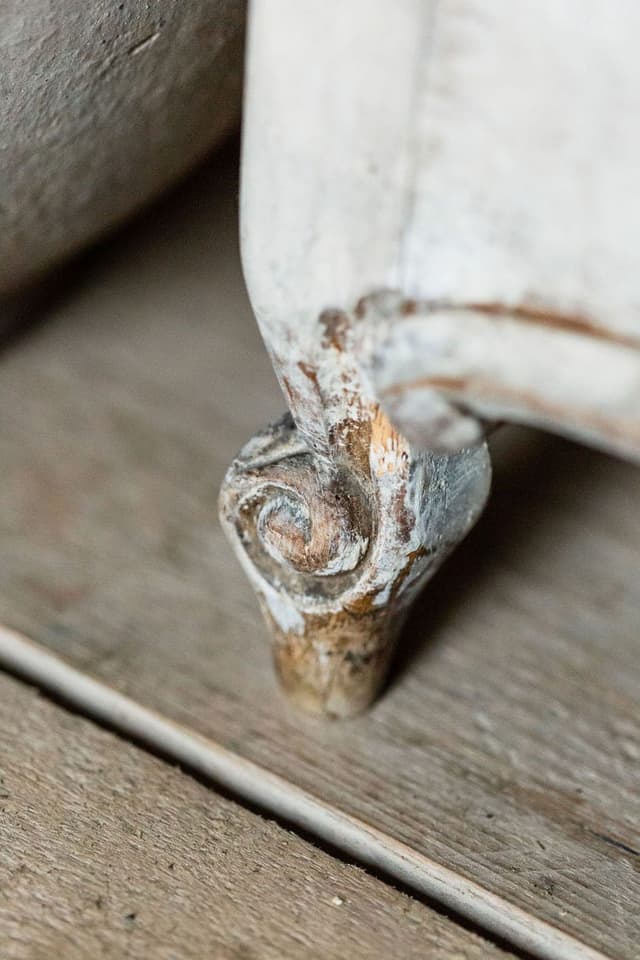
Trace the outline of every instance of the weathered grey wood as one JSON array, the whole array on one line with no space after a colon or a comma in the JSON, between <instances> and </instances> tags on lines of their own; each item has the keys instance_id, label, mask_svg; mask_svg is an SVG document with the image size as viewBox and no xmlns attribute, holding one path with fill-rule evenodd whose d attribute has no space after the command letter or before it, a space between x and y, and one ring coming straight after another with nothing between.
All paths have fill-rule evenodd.
<instances>
[{"instance_id":1,"label":"weathered grey wood","mask_svg":"<svg viewBox=\"0 0 640 960\"><path fill-rule=\"evenodd\" d=\"M495 496L483 523L435 583L410 619L391 690L370 714L347 724L326 725L292 712L283 701L270 673L264 629L241 572L233 565L214 516L217 487L233 451L256 423L279 411L281 400L243 295L234 237L233 183L224 191L218 165L141 226L104 252L40 327L5 353L0 364L0 459L4 479L0 487L0 617L87 671L191 728L210 736L515 905L613 957L629 959L637 954L640 755L637 561L640 547L639 474L627 465L555 439L507 430L494 444Z\"/></svg>"},{"instance_id":2,"label":"weathered grey wood","mask_svg":"<svg viewBox=\"0 0 640 960\"><path fill-rule=\"evenodd\" d=\"M0 951L5 960L47 960L51 957L78 958L124 956L135 958L269 957L370 958L401 951L403 956L479 958L510 955L358 868L339 861L291 833L207 789L173 767L45 701L32 690L0 674Z\"/></svg>"},{"instance_id":3,"label":"weathered grey wood","mask_svg":"<svg viewBox=\"0 0 640 960\"><path fill-rule=\"evenodd\" d=\"M537 918L464 877L336 807L216 742L171 720L78 669L16 631L0 624L0 660L12 674L46 691L80 713L157 752L244 801L278 817L326 843L333 849L442 904L508 943L544 960L604 960L603 954L584 945L574 937Z\"/></svg>"},{"instance_id":4,"label":"weathered grey wood","mask_svg":"<svg viewBox=\"0 0 640 960\"><path fill-rule=\"evenodd\" d=\"M364 0L342 3L257 0L251 5L244 104L242 178L242 252L249 295L292 415L246 443L227 475L221 497L222 522L254 586L274 637L274 658L284 687L298 704L314 712L347 717L369 705L384 680L401 624L416 594L473 525L485 504L490 480L489 458L483 444L451 457L415 453L386 419L355 362L349 311L367 278L384 283L405 198L390 181L371 204L377 183L366 170L379 165L383 177L398 164L394 128L406 121L409 85L388 82L387 69L396 57L409 77L413 60L425 54L415 30L423 0L404 1L390 16L386 4ZM336 82L336 71L344 61L349 82Z\"/></svg>"}]
</instances>

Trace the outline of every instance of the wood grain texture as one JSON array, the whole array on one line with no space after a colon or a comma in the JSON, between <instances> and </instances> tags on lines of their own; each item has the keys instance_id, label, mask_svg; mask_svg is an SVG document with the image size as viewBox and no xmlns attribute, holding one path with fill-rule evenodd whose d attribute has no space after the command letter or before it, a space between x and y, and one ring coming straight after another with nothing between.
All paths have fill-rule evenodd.
<instances>
[{"instance_id":1,"label":"wood grain texture","mask_svg":"<svg viewBox=\"0 0 640 960\"><path fill-rule=\"evenodd\" d=\"M492 504L476 532L425 594L405 632L405 642L389 692L370 714L347 724L329 725L295 715L281 698L271 673L264 629L241 571L234 566L214 516L217 487L235 448L254 426L277 412L281 403L242 292L235 242L233 184L225 188L219 164L85 267L76 287L50 309L46 323L5 352L0 368L1 537L0 618L117 688L239 752L609 955L632 959L639 941L640 759L638 630L639 476L636 469L564 442L525 432L504 432L494 446L496 475Z\"/></svg>"},{"instance_id":2,"label":"wood grain texture","mask_svg":"<svg viewBox=\"0 0 640 960\"><path fill-rule=\"evenodd\" d=\"M337 860L293 834L223 798L176 769L38 697L32 689L0 675L0 952L5 960L44 960L53 956L69 958L129 957L166 959L211 957L238 960L261 957L373 958L400 949L405 957L462 958L507 957L505 952L352 865Z\"/></svg>"}]
</instances>

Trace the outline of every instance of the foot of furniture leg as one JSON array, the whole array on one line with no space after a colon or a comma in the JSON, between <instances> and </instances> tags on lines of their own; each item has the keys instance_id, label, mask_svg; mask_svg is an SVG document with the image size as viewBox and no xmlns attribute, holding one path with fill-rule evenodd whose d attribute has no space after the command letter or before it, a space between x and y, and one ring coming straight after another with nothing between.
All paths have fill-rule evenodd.
<instances>
[{"instance_id":1,"label":"foot of furniture leg","mask_svg":"<svg viewBox=\"0 0 640 960\"><path fill-rule=\"evenodd\" d=\"M414 455L378 409L361 409L361 420L343 424L349 443L334 445L335 456L322 456L310 449L289 415L250 441L231 465L221 495L221 515L224 526L256 590L274 638L275 664L283 686L294 703L309 711L339 718L356 714L368 706L381 688L402 622L416 593L475 522L484 505L490 482L489 457L484 446L452 456Z\"/></svg>"}]
</instances>

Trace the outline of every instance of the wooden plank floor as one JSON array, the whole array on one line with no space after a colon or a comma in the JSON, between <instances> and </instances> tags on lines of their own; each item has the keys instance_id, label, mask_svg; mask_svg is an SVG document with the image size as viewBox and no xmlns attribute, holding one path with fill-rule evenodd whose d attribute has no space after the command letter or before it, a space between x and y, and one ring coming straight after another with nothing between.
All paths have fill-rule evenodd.
<instances>
[{"instance_id":1,"label":"wooden plank floor","mask_svg":"<svg viewBox=\"0 0 640 960\"><path fill-rule=\"evenodd\" d=\"M403 957L507 958L508 954L417 901L210 790L173 767L37 696L33 690L0 674L0 752L3 760L0 787L0 955L7 960L84 960L101 957L176 958L331 958L392 956L400 943Z\"/></svg>"},{"instance_id":2,"label":"wooden plank floor","mask_svg":"<svg viewBox=\"0 0 640 960\"><path fill-rule=\"evenodd\" d=\"M255 602L223 539L216 518L217 488L236 447L283 408L243 294L235 238L234 185L219 162L79 269L77 282L42 314L46 322L12 344L1 357L0 621L17 628L89 673L186 726L231 748L433 861L449 868L521 910L611 957L635 958L640 940L640 662L639 651L640 471L601 455L526 431L505 431L496 439L496 493L477 531L425 594L410 622L388 693L368 715L345 724L328 724L295 714L281 697L272 675L265 633Z\"/></svg>"}]
</instances>

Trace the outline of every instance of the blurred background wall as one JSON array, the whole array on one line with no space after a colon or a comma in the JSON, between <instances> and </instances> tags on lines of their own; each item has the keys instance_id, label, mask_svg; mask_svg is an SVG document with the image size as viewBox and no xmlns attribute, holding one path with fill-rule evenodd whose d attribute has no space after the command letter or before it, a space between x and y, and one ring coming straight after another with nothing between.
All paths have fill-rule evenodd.
<instances>
[{"instance_id":1,"label":"blurred background wall","mask_svg":"<svg viewBox=\"0 0 640 960\"><path fill-rule=\"evenodd\" d=\"M240 107L245 14L245 0L64 0L5 0L0 6L0 297L12 293L119 224L192 167L238 125Z\"/></svg>"}]
</instances>

